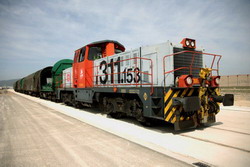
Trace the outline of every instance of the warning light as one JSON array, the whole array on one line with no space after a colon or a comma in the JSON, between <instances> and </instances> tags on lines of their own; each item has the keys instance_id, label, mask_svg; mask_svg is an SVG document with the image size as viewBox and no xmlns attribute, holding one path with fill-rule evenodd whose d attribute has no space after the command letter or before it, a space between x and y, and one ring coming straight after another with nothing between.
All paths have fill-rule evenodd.
<instances>
[{"instance_id":1,"label":"warning light","mask_svg":"<svg viewBox=\"0 0 250 167\"><path fill-rule=\"evenodd\" d=\"M196 47L196 43L194 39L186 38L185 38L181 41L181 45L182 44L184 48L188 48L195 49Z\"/></svg>"}]
</instances>

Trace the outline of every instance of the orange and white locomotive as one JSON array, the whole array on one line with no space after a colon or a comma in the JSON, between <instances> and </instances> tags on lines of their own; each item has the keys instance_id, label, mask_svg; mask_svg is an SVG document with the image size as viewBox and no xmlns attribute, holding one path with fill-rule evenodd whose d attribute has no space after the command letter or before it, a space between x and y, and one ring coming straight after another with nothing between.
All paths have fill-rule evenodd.
<instances>
[{"instance_id":1,"label":"orange and white locomotive","mask_svg":"<svg viewBox=\"0 0 250 167\"><path fill-rule=\"evenodd\" d=\"M91 43L75 51L73 66L63 71L63 88L57 89L57 98L68 104L78 107L82 105L90 105L98 104L104 112L116 118L124 116L130 116L134 117L140 122L144 124L150 124L150 120L162 120L174 124L176 130L195 127L215 122L215 116L220 110L219 106L222 102L225 106L233 105L234 98L232 94L220 95L219 84L219 62L222 56L214 54L204 53L203 49L197 48L195 40L186 38L179 44L175 45L168 41L160 44L140 47L129 51L125 51L125 47L117 41L108 40Z\"/></svg>"}]
</instances>

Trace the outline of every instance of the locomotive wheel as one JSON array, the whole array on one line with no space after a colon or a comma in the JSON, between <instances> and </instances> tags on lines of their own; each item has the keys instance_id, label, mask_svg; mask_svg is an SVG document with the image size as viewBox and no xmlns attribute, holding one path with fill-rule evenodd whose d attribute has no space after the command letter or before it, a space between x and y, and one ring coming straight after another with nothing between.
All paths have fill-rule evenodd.
<instances>
[{"instance_id":1,"label":"locomotive wheel","mask_svg":"<svg viewBox=\"0 0 250 167\"><path fill-rule=\"evenodd\" d=\"M122 117L122 113L118 112L113 112L109 114L112 118L119 119Z\"/></svg>"},{"instance_id":2,"label":"locomotive wheel","mask_svg":"<svg viewBox=\"0 0 250 167\"><path fill-rule=\"evenodd\" d=\"M80 102L76 101L74 101L73 105L74 107L79 109L83 108L82 104Z\"/></svg>"},{"instance_id":3,"label":"locomotive wheel","mask_svg":"<svg viewBox=\"0 0 250 167\"><path fill-rule=\"evenodd\" d=\"M142 104L138 101L136 101L136 108L135 113L134 115L137 120L141 125L146 126L152 126L152 122L147 118L144 117L143 114Z\"/></svg>"},{"instance_id":4,"label":"locomotive wheel","mask_svg":"<svg viewBox=\"0 0 250 167\"><path fill-rule=\"evenodd\" d=\"M110 102L107 104L107 108L106 109L108 114L109 112L109 114L112 118L119 119L122 117L122 113L118 112L117 112L113 109L115 108L113 104Z\"/></svg>"},{"instance_id":5,"label":"locomotive wheel","mask_svg":"<svg viewBox=\"0 0 250 167\"><path fill-rule=\"evenodd\" d=\"M143 111L142 113L143 110L140 108L139 107L136 111L136 113L135 117L139 123L143 125L144 126L152 126L152 122L147 118L146 119L143 115Z\"/></svg>"}]
</instances>

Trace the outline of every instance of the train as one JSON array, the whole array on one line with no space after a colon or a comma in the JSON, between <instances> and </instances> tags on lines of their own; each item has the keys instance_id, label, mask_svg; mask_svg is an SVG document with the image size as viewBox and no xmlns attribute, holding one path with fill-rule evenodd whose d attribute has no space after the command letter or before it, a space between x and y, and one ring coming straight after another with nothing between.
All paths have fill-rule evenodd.
<instances>
[{"instance_id":1,"label":"train","mask_svg":"<svg viewBox=\"0 0 250 167\"><path fill-rule=\"evenodd\" d=\"M57 62L52 66L48 66L21 79L15 82L13 86L15 91L63 103L79 108L83 106L98 106L102 112L107 114L114 118L118 119L122 117L134 117L142 124L148 126L157 121L167 122L173 124L175 131L209 125L216 122L216 116L220 111L220 106L221 102L225 106L232 106L234 103L234 94L229 94L221 95L219 84L220 79L219 70L219 63L222 56L217 54L205 53L203 48L196 47L196 40L189 38L184 38L180 43L174 44L169 41L159 44L143 46L135 49L127 50L120 42L113 40L106 40L94 42L86 45L76 50L73 59L64 59Z\"/></svg>"}]
</instances>

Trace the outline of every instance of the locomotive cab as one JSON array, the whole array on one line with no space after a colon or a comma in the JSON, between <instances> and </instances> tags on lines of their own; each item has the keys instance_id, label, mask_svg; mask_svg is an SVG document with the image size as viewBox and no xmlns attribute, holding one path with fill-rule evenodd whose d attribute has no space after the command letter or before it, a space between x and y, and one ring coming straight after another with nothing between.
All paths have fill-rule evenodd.
<instances>
[{"instance_id":1,"label":"locomotive cab","mask_svg":"<svg viewBox=\"0 0 250 167\"><path fill-rule=\"evenodd\" d=\"M75 53L73 65L73 82L74 88L88 88L93 87L93 65L94 65L93 61L102 58L114 55L115 54L120 53L125 51L125 47L123 45L116 41L108 40L103 40L105 41L100 41L89 44L75 51Z\"/></svg>"}]
</instances>

